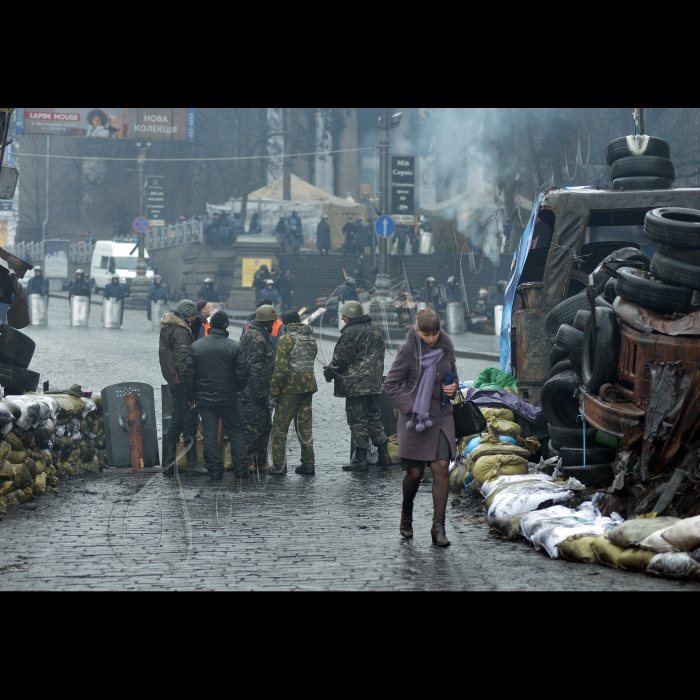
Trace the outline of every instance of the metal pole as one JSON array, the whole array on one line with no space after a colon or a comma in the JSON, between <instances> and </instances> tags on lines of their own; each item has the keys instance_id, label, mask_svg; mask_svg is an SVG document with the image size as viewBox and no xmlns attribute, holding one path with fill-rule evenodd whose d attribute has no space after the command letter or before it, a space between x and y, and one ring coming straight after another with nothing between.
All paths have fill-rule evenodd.
<instances>
[{"instance_id":1,"label":"metal pole","mask_svg":"<svg viewBox=\"0 0 700 700\"><path fill-rule=\"evenodd\" d=\"M139 191L140 195L139 204L139 213L141 217L145 215L144 206L145 170L146 148L140 148L141 152L138 159L139 177ZM144 258L144 233L138 233L139 247L139 261Z\"/></svg>"},{"instance_id":2,"label":"metal pole","mask_svg":"<svg viewBox=\"0 0 700 700\"><path fill-rule=\"evenodd\" d=\"M389 108L382 108L381 115L381 125L379 139L380 169L379 182L380 191L378 195L380 199L380 216L388 214L388 201L389 183L388 179L389 169ZM379 267L378 272L382 275L389 275L389 241L385 238L380 238L379 247Z\"/></svg>"},{"instance_id":3,"label":"metal pole","mask_svg":"<svg viewBox=\"0 0 700 700\"><path fill-rule=\"evenodd\" d=\"M50 185L50 136L47 134L46 141L46 173L45 216L42 229L42 243L45 239L46 235L46 229L49 219L49 207Z\"/></svg>"}]
</instances>

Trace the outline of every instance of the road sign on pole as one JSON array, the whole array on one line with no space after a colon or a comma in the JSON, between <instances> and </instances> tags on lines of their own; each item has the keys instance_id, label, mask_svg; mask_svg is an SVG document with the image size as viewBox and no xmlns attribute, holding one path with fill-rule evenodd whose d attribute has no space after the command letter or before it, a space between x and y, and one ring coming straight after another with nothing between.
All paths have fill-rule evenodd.
<instances>
[{"instance_id":1,"label":"road sign on pole","mask_svg":"<svg viewBox=\"0 0 700 700\"><path fill-rule=\"evenodd\" d=\"M143 233L147 231L149 227L149 221L145 216L140 216L135 218L132 224L133 230L138 233Z\"/></svg>"},{"instance_id":2,"label":"road sign on pole","mask_svg":"<svg viewBox=\"0 0 700 700\"><path fill-rule=\"evenodd\" d=\"M375 223L375 232L382 238L389 238L395 233L395 224L391 217L385 215L378 218Z\"/></svg>"}]
</instances>

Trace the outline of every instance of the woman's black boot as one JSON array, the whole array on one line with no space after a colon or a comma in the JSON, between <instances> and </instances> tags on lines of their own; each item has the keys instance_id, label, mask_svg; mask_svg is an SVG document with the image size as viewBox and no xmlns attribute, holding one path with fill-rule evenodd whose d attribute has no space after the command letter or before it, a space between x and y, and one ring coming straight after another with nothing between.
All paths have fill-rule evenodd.
<instances>
[{"instance_id":1,"label":"woman's black boot","mask_svg":"<svg viewBox=\"0 0 700 700\"><path fill-rule=\"evenodd\" d=\"M401 536L408 539L413 537L412 518L413 502L406 502L404 501L402 505L400 527L400 532Z\"/></svg>"},{"instance_id":2,"label":"woman's black boot","mask_svg":"<svg viewBox=\"0 0 700 700\"><path fill-rule=\"evenodd\" d=\"M433 544L445 547L451 544L449 540L447 539L445 529L445 517L437 518L439 517L433 517L433 524L431 529L431 533Z\"/></svg>"}]
</instances>

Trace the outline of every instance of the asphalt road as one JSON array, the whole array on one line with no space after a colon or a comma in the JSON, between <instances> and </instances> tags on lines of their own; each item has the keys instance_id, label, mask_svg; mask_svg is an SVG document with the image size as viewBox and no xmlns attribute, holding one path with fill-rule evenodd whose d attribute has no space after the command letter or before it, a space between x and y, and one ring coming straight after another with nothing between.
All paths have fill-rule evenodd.
<instances>
[{"instance_id":1,"label":"asphalt road","mask_svg":"<svg viewBox=\"0 0 700 700\"><path fill-rule=\"evenodd\" d=\"M398 590L700 590L700 584L666 580L589 565L553 560L522 542L506 542L484 523L465 518L462 509L448 507L447 533L453 545L446 549L432 547L429 532L432 514L430 484L422 484L416 503L413 541L403 541L398 532L402 473L400 468L374 468L360 475L340 470L349 452L349 437L342 405L318 372L320 390L314 400L317 473L311 478L294 474L237 482L228 472L222 485L209 484L207 479L170 479L158 474L111 469L97 475L61 481L58 491L14 508L0 521L0 590ZM159 413L161 379L157 355L157 332L152 332L143 312L125 311L125 327L117 331L100 328L101 307L93 307L93 325L88 329L68 328L68 301L51 299L48 326L26 329L38 344L32 368L55 389L77 383L99 392L105 386L127 380L153 384ZM473 379L488 363L474 360L458 360L461 379ZM298 463L298 445L290 444L290 464ZM324 341L321 355L331 356L332 342Z\"/></svg>"}]
</instances>

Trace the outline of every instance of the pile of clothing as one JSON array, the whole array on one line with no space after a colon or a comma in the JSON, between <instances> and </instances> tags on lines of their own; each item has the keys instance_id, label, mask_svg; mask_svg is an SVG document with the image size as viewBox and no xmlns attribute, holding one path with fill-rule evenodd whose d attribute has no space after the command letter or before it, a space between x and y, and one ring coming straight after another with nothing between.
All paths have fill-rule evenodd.
<instances>
[{"instance_id":1,"label":"pile of clothing","mask_svg":"<svg viewBox=\"0 0 700 700\"><path fill-rule=\"evenodd\" d=\"M0 402L0 514L7 513L7 508L53 489L61 478L99 471L107 467L104 422L100 395L89 398L83 396L79 386L75 385L65 393L26 394L5 396Z\"/></svg>"}]
</instances>

